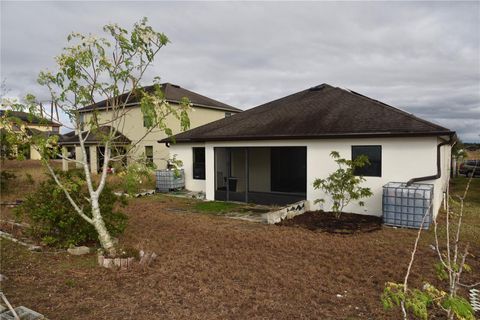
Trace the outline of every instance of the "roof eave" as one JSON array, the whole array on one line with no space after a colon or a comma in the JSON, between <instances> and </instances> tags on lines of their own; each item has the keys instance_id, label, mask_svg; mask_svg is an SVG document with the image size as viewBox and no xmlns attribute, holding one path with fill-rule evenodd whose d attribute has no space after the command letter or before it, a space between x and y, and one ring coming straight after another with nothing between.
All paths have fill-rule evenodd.
<instances>
[{"instance_id":1,"label":"roof eave","mask_svg":"<svg viewBox=\"0 0 480 320\"><path fill-rule=\"evenodd\" d=\"M243 111L241 109L230 106L226 107L218 106L213 106L200 104L192 103L192 106L195 107L204 108L232 112L236 112L238 113ZM111 107L101 107L89 108L88 106L78 110L79 113L87 113L95 111L101 111L107 109L111 109ZM130 103L125 105L125 107L134 107L140 105L138 104L140 103L136 102L134 103ZM167 99L166 101L170 103L180 104L181 102L177 100Z\"/></svg>"},{"instance_id":2,"label":"roof eave","mask_svg":"<svg viewBox=\"0 0 480 320\"><path fill-rule=\"evenodd\" d=\"M61 145L78 145L81 143L77 140L75 141L59 141L58 144ZM104 141L86 141L85 140L84 145L97 145L104 144ZM111 145L122 146L131 144L131 142L110 142Z\"/></svg>"},{"instance_id":3,"label":"roof eave","mask_svg":"<svg viewBox=\"0 0 480 320\"><path fill-rule=\"evenodd\" d=\"M310 140L317 139L335 139L358 138L392 137L413 137L436 136L448 136L453 137L456 133L453 131L439 131L433 132L381 132L359 133L354 133L311 135L304 135L294 136L288 135L257 136L246 136L224 137L200 138L184 138L186 139L178 138L165 138L156 142L161 143L178 143L201 142L226 141L243 141L266 140L293 140L306 139Z\"/></svg>"}]
</instances>

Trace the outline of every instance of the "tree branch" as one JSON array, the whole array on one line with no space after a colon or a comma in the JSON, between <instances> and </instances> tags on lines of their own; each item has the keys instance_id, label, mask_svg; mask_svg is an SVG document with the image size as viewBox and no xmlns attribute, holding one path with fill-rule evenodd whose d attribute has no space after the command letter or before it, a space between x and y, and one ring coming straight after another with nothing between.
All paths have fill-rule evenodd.
<instances>
[{"instance_id":1,"label":"tree branch","mask_svg":"<svg viewBox=\"0 0 480 320\"><path fill-rule=\"evenodd\" d=\"M84 220L93 225L93 220L83 213L83 210L79 208L77 204L75 202L68 191L63 185L58 178L53 169L50 165L47 160L44 160L49 171L52 176L57 184L62 190L69 201L76 211Z\"/></svg>"}]
</instances>

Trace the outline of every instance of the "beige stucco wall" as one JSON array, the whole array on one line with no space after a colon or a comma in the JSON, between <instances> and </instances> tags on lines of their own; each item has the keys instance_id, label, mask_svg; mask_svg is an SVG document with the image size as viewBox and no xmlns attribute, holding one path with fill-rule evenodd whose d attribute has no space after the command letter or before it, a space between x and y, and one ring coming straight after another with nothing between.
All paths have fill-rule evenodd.
<instances>
[{"instance_id":1,"label":"beige stucco wall","mask_svg":"<svg viewBox=\"0 0 480 320\"><path fill-rule=\"evenodd\" d=\"M163 144L158 143L157 141L167 137L161 130L155 129L146 135L147 129L143 125L143 115L139 107L131 107L126 110L126 114L114 123L106 123L115 127L133 142L135 145L131 153L134 158L142 157L145 152L145 146L153 146L153 152L154 162L159 169L166 167L166 161L171 155L167 147ZM225 117L226 111L199 107L195 107L188 113L190 120L190 129L194 128L214 121ZM167 119L167 126L171 128L174 134L181 132L180 121L170 115ZM98 115L100 122L106 122L112 119L112 111L100 111ZM84 118L87 123L92 115L86 112ZM143 138L141 142L137 142Z\"/></svg>"},{"instance_id":2,"label":"beige stucco wall","mask_svg":"<svg viewBox=\"0 0 480 320\"><path fill-rule=\"evenodd\" d=\"M28 124L28 128L33 128L43 132L53 131L53 126L41 125L34 125L30 124L29 126ZM30 146L30 159L35 160L39 160L41 159L41 155L40 154L34 147ZM58 133L60 133L59 130Z\"/></svg>"},{"instance_id":3,"label":"beige stucco wall","mask_svg":"<svg viewBox=\"0 0 480 320\"><path fill-rule=\"evenodd\" d=\"M351 145L382 145L382 177L367 177L364 186L371 188L374 195L364 201L366 206L362 207L351 203L345 210L351 212L381 216L382 212L382 187L389 182L406 182L412 178L436 174L436 148L440 140L436 137L417 137L403 138L380 138L304 140L217 142L208 142L204 144L206 153L206 180L200 183L192 178L192 155L191 144L180 143L170 146L171 152L177 154L179 159L183 161L185 166L186 188L195 191L205 191L207 199L214 200L215 187L214 147L260 147L283 146L307 146L307 198L312 209L321 209L330 210L331 202L315 205L313 201L320 198L328 199L323 192L313 188L313 181L317 178L324 178L337 169L336 164L329 155L332 150L338 151L343 158L351 159ZM434 184L434 194L433 213L437 214L442 202L443 194L448 184L450 172L449 160L451 147L447 145L441 148L441 157L442 175L440 179L421 182ZM266 166L262 174L267 177Z\"/></svg>"}]
</instances>

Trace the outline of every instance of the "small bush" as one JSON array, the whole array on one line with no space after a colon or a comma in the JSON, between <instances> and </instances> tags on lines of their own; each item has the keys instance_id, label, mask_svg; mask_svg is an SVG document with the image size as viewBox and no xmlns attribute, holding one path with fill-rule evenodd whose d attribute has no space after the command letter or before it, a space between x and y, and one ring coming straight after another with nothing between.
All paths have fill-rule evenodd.
<instances>
[{"instance_id":1,"label":"small bush","mask_svg":"<svg viewBox=\"0 0 480 320\"><path fill-rule=\"evenodd\" d=\"M0 189L2 193L7 192L9 191L10 183L14 180L16 179L16 175L13 172L9 171L4 170L0 171Z\"/></svg>"},{"instance_id":2,"label":"small bush","mask_svg":"<svg viewBox=\"0 0 480 320\"><path fill-rule=\"evenodd\" d=\"M134 163L127 166L124 171L120 172L119 175L122 179L122 187L123 191L131 195L141 191L146 185L148 186L152 181L152 174L154 174L154 171L151 166L147 163Z\"/></svg>"},{"instance_id":3,"label":"small bush","mask_svg":"<svg viewBox=\"0 0 480 320\"><path fill-rule=\"evenodd\" d=\"M356 176L354 172L356 168L361 168L370 163L367 156L363 155L353 160L348 160L340 157L340 155L337 151L333 151L329 154L334 160L339 168L324 179L317 179L313 182L314 189L320 189L333 200L332 210L337 218L340 218L344 208L352 201L358 201L359 206L364 206L364 202L359 199L370 197L373 195L370 188L360 187L360 184L366 180L363 176ZM315 203L324 202L326 201L323 199L316 199Z\"/></svg>"},{"instance_id":4,"label":"small bush","mask_svg":"<svg viewBox=\"0 0 480 320\"><path fill-rule=\"evenodd\" d=\"M32 226L29 231L34 238L41 239L46 245L58 247L67 247L71 245L77 245L98 242L97 233L92 225L91 225L78 215L68 200L64 193L52 178L39 184L36 191L28 195L23 203L16 210L16 214L22 217L27 216ZM112 236L122 233L126 225L127 216L116 209L116 203L125 205L125 199L117 197L107 185L99 198L101 212L108 230ZM91 217L91 208L87 200L89 196L85 186L83 172L75 171L58 173L63 183L69 190L72 197L79 206L83 208L85 214Z\"/></svg>"}]
</instances>

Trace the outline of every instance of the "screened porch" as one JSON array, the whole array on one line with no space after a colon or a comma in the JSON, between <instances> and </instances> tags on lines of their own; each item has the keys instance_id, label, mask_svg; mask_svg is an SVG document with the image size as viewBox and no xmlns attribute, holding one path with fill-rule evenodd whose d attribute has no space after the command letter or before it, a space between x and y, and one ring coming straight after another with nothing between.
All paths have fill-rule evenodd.
<instances>
[{"instance_id":1,"label":"screened porch","mask_svg":"<svg viewBox=\"0 0 480 320\"><path fill-rule=\"evenodd\" d=\"M235 201L271 205L284 205L306 199L307 176L306 165L306 147L218 147L214 149L215 161L215 200L228 201Z\"/></svg>"}]
</instances>

